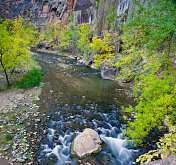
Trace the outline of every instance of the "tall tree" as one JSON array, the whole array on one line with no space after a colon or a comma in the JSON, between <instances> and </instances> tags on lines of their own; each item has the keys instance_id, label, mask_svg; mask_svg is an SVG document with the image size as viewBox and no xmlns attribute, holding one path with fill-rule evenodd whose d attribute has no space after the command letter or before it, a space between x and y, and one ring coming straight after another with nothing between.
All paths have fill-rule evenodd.
<instances>
[{"instance_id":1,"label":"tall tree","mask_svg":"<svg viewBox=\"0 0 176 165\"><path fill-rule=\"evenodd\" d=\"M24 20L20 17L13 21L9 20L2 22L2 20L1 19L0 30L0 66L1 68L4 72L7 82L8 86L10 86L9 75L10 74L12 74L15 68L24 69L30 62L29 48L30 40L30 35L26 32L23 23L24 25Z\"/></svg>"}]
</instances>

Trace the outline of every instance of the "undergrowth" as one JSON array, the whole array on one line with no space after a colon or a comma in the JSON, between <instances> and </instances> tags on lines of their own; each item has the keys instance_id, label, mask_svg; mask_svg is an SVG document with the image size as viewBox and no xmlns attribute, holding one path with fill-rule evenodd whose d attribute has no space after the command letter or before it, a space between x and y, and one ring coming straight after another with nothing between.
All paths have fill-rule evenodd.
<instances>
[{"instance_id":1,"label":"undergrowth","mask_svg":"<svg viewBox=\"0 0 176 165\"><path fill-rule=\"evenodd\" d=\"M41 68L39 68L33 67L32 69L28 71L28 72L21 80L16 83L16 87L19 88L25 89L30 88L37 86L39 86L41 81L42 81L42 72Z\"/></svg>"}]
</instances>

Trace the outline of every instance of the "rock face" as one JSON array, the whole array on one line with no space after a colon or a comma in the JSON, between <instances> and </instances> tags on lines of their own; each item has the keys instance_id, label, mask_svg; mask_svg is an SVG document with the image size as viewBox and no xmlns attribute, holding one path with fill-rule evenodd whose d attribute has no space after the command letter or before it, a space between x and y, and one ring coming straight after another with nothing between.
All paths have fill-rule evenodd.
<instances>
[{"instance_id":1,"label":"rock face","mask_svg":"<svg viewBox=\"0 0 176 165\"><path fill-rule=\"evenodd\" d=\"M68 22L68 19L70 12L74 10L75 24L80 24L84 22L87 23L91 23L93 19L93 15L95 15L95 6L95 2L93 3L89 0L14 0L3 0L0 4L0 17L4 19L11 18L9 19L13 19L16 17L20 15L26 19L30 20L30 21L39 25L40 25L40 27L45 25L45 22L50 22L53 24L60 22L64 24Z\"/></svg>"},{"instance_id":2,"label":"rock face","mask_svg":"<svg viewBox=\"0 0 176 165\"><path fill-rule=\"evenodd\" d=\"M116 27L121 24L125 23L129 18L131 11L137 11L137 7L132 0L100 0L98 3L97 0L14 0L1 0L0 5L0 16L4 19L8 18L13 19L17 16L20 15L41 26L46 22L50 22L54 24L58 22L65 23L68 21L68 18L71 11L74 11L74 20L75 24L80 24L85 23L92 24L96 24L95 29L96 27L96 33L100 34L103 30L107 30L107 19L108 15L112 12L111 9L114 4L115 8L115 12L117 13L117 18L115 24ZM140 0L140 4L141 3L145 6L149 0Z\"/></svg>"},{"instance_id":3,"label":"rock face","mask_svg":"<svg viewBox=\"0 0 176 165\"><path fill-rule=\"evenodd\" d=\"M176 165L176 157L175 156L173 157L169 157L165 159L153 161L149 163L144 164L147 165Z\"/></svg>"},{"instance_id":4,"label":"rock face","mask_svg":"<svg viewBox=\"0 0 176 165\"><path fill-rule=\"evenodd\" d=\"M13 19L17 16L20 15L25 18L28 19L32 22L39 24L40 26L44 25L45 22L50 22L54 24L54 23L61 22L66 23L69 12L73 9L74 4L74 0L15 0L17 1L11 0L4 0L0 5L0 17L2 17L4 19L8 18Z\"/></svg>"},{"instance_id":5,"label":"rock face","mask_svg":"<svg viewBox=\"0 0 176 165\"><path fill-rule=\"evenodd\" d=\"M88 155L91 155L93 153L97 153L101 151L102 149L101 144L102 142L97 132L91 129L87 128L82 132L82 133L75 138L72 144L71 154L74 155L76 155L80 157L80 158L84 157Z\"/></svg>"}]
</instances>

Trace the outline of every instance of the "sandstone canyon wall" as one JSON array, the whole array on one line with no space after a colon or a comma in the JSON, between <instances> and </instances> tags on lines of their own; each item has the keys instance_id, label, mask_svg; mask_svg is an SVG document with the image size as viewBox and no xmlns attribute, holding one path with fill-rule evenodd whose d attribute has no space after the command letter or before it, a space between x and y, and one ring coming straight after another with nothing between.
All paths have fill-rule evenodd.
<instances>
[{"instance_id":1,"label":"sandstone canyon wall","mask_svg":"<svg viewBox=\"0 0 176 165\"><path fill-rule=\"evenodd\" d=\"M69 12L74 11L75 24L80 24L84 22L86 23L90 23L94 20L96 19L92 17L95 16L95 9L96 3L95 1L85 0L1 0L0 3L0 17L4 19L8 18L13 19L19 15L20 15L25 18L30 20L32 22L37 24L41 26L45 24L46 22L50 22L54 24L58 22L65 23L68 21Z\"/></svg>"},{"instance_id":2,"label":"sandstone canyon wall","mask_svg":"<svg viewBox=\"0 0 176 165\"><path fill-rule=\"evenodd\" d=\"M19 15L25 18L30 20L32 22L38 24L36 25L44 26L46 22L50 22L54 24L58 22L65 23L68 21L69 12L73 11L74 15L74 20L75 24L80 24L84 23L92 24L96 30L95 31L100 34L103 30L107 30L107 18L111 10L113 4L115 7L115 11L117 14L117 18L115 22L116 27L120 24L124 23L128 20L131 10L137 10L136 6L133 4L132 0L98 0L100 1L94 0L0 0L0 17L4 19L8 18L13 19ZM139 0L144 4L148 1L143 0Z\"/></svg>"}]
</instances>

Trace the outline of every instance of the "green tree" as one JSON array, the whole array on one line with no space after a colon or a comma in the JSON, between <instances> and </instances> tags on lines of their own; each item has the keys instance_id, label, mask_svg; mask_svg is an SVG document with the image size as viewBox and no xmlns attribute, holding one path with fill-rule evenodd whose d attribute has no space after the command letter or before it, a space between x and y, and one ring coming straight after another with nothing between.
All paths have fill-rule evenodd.
<instances>
[{"instance_id":1,"label":"green tree","mask_svg":"<svg viewBox=\"0 0 176 165\"><path fill-rule=\"evenodd\" d=\"M76 34L78 37L77 46L81 51L85 57L88 57L89 53L91 52L90 47L90 38L91 32L89 26L86 24L82 24L84 25L79 25L76 29Z\"/></svg>"},{"instance_id":2,"label":"green tree","mask_svg":"<svg viewBox=\"0 0 176 165\"><path fill-rule=\"evenodd\" d=\"M0 30L0 66L1 68L4 72L7 82L8 86L10 86L9 75L12 74L16 67L17 68L23 69L27 67L27 66L30 62L29 48L30 40L30 35L26 32L23 23L24 25L24 20L20 17L18 18L17 18L13 21L7 20L2 22L2 20L1 19Z\"/></svg>"},{"instance_id":3,"label":"green tree","mask_svg":"<svg viewBox=\"0 0 176 165\"><path fill-rule=\"evenodd\" d=\"M51 46L58 48L56 47L60 44L59 43L61 36L61 28L62 28L60 23L55 24L57 25L50 24L52 23L48 23L47 22L45 31L40 34L39 41L45 42L48 46L53 47Z\"/></svg>"},{"instance_id":4,"label":"green tree","mask_svg":"<svg viewBox=\"0 0 176 165\"><path fill-rule=\"evenodd\" d=\"M141 4L136 1L136 3L138 6L138 13L133 15L129 22L123 28L124 32L123 41L124 44L123 49L123 54L119 55L119 59L114 66L121 67L121 76L118 77L121 79L130 77L134 77L135 81L135 87L133 88L134 94L139 95L137 102L138 103L136 107L130 107L125 109L126 111L131 112L135 112L136 119L133 121L128 123L127 136L131 137L134 140L135 144L142 143L143 139L151 133L157 127L160 131L163 127L163 125L166 115L167 115L172 123L174 123L176 113L175 109L176 97L176 74L174 69L175 55L175 39L176 5L174 1L158 0L157 2L149 1L147 7L142 6Z\"/></svg>"}]
</instances>

